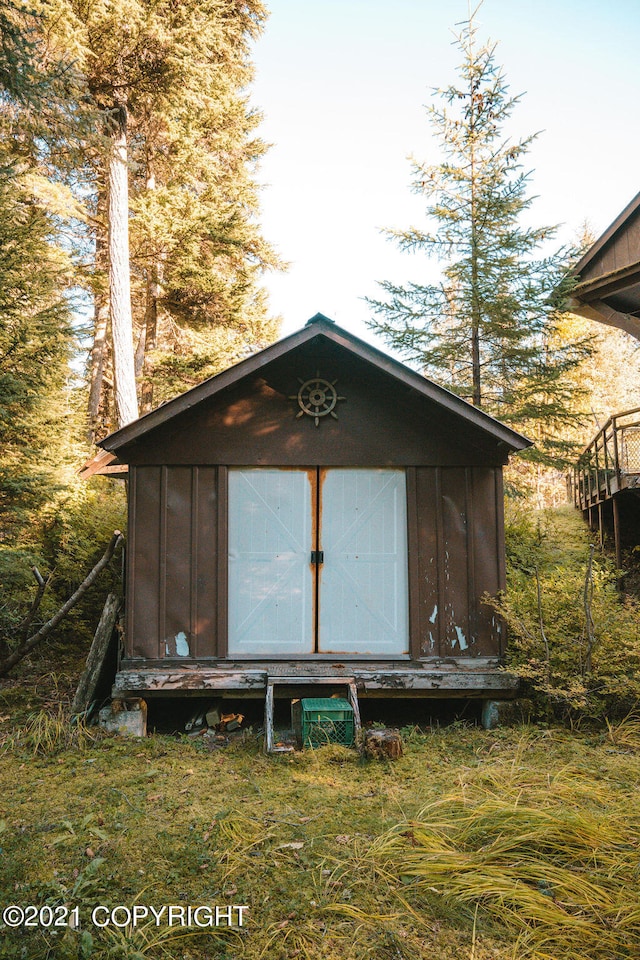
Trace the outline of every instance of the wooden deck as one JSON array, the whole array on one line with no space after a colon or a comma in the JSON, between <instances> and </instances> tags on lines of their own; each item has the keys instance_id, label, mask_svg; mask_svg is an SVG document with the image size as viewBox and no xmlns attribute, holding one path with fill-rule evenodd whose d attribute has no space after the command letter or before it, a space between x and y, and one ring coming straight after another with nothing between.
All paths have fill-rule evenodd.
<instances>
[{"instance_id":1,"label":"wooden deck","mask_svg":"<svg viewBox=\"0 0 640 960\"><path fill-rule=\"evenodd\" d=\"M313 688L332 681L337 688L354 682L359 697L476 697L508 699L517 695L518 678L505 670L497 658L439 658L429 662L385 662L347 661L343 664L315 663L309 661L232 663L216 666L203 663L177 664L124 661L116 677L113 692L114 699L130 696L209 696L224 693L235 698L264 698L269 683L278 683L280 696L318 695L311 692L300 693L302 687Z\"/></svg>"},{"instance_id":2,"label":"wooden deck","mask_svg":"<svg viewBox=\"0 0 640 960\"><path fill-rule=\"evenodd\" d=\"M609 419L583 451L568 477L569 496L576 508L581 510L592 528L598 527L601 545L604 543L606 527L612 524L617 564L621 568L621 545L625 537L625 526L631 526L630 511L626 510L626 517L621 516L621 506L640 498L640 407L615 414ZM640 525L633 523L639 528L634 533L634 543L640 538Z\"/></svg>"}]
</instances>

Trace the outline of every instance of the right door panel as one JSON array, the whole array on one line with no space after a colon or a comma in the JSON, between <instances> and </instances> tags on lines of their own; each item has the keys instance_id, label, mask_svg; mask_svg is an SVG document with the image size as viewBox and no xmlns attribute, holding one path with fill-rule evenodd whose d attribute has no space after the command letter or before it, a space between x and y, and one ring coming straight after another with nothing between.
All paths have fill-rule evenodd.
<instances>
[{"instance_id":1,"label":"right door panel","mask_svg":"<svg viewBox=\"0 0 640 960\"><path fill-rule=\"evenodd\" d=\"M408 653L408 622L406 484L404 471L385 469L331 469L321 473L320 494L320 546L324 553L324 562L319 569L319 608L318 653L402 655Z\"/></svg>"}]
</instances>

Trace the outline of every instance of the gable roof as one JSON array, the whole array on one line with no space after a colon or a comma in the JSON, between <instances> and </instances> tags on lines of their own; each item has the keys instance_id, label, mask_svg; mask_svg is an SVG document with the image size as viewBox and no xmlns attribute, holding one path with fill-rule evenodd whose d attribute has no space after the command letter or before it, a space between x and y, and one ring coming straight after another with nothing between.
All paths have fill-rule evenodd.
<instances>
[{"instance_id":1,"label":"gable roof","mask_svg":"<svg viewBox=\"0 0 640 960\"><path fill-rule=\"evenodd\" d=\"M570 309L581 315L622 329L640 339L640 193L638 193L613 222L587 251L569 273L579 281L571 294Z\"/></svg>"},{"instance_id":2,"label":"gable roof","mask_svg":"<svg viewBox=\"0 0 640 960\"><path fill-rule=\"evenodd\" d=\"M290 352L319 337L325 338L363 360L403 385L407 386L513 451L521 450L532 445L531 441L444 388L437 385L376 348L348 332L321 314L315 314L302 329L284 338L191 389L104 438L98 445L115 456L127 444L145 437L152 431L249 376L258 373L271 362L285 356Z\"/></svg>"}]
</instances>

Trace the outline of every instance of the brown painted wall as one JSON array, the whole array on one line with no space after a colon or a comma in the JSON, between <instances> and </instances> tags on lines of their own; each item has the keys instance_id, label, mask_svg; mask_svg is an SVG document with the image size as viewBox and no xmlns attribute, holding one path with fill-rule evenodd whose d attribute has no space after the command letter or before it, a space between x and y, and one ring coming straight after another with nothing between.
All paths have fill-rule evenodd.
<instances>
[{"instance_id":1,"label":"brown painted wall","mask_svg":"<svg viewBox=\"0 0 640 960\"><path fill-rule=\"evenodd\" d=\"M187 410L122 448L123 461L130 464L130 508L127 612L127 658L183 662L225 656L227 640L227 467L235 465L288 467L394 467L407 469L410 637L412 658L495 656L501 652L501 641L490 611L480 603L484 592L494 593L504 585L501 465L507 460L507 447L469 421L324 337L316 338L263 365L259 372ZM317 427L309 416L299 417L295 396L302 380L317 376L335 382L338 393L337 419L325 416Z\"/></svg>"},{"instance_id":2,"label":"brown painted wall","mask_svg":"<svg viewBox=\"0 0 640 960\"><path fill-rule=\"evenodd\" d=\"M504 587L502 488L500 471L488 468L418 468L408 487L416 492L408 523L415 523L417 551L410 555L410 589L414 592L415 613L412 621L413 657L497 656L501 653L501 625L482 601L483 594L494 594Z\"/></svg>"},{"instance_id":3,"label":"brown painted wall","mask_svg":"<svg viewBox=\"0 0 640 960\"><path fill-rule=\"evenodd\" d=\"M306 350L295 351L281 363L270 363L257 375L181 414L122 450L123 461L132 464L218 464L252 466L438 466L500 465L506 461L508 450L464 420L385 375L360 359L348 356L329 343L319 356L306 345ZM337 392L346 398L336 404L337 420L327 415L317 427L309 416L298 417L299 410L295 398L301 379L313 377L317 374L335 383Z\"/></svg>"},{"instance_id":4,"label":"brown painted wall","mask_svg":"<svg viewBox=\"0 0 640 960\"><path fill-rule=\"evenodd\" d=\"M219 470L214 467L163 466L132 469L130 476L130 507L127 588L127 657L153 659L179 656L188 650L188 657L217 657L218 630L219 528Z\"/></svg>"},{"instance_id":5,"label":"brown painted wall","mask_svg":"<svg viewBox=\"0 0 640 960\"><path fill-rule=\"evenodd\" d=\"M190 660L223 656L226 648L226 467L140 466L131 470L127 610L127 658ZM410 645L413 659L465 656L495 656L502 653L500 631L491 612L481 601L484 592L494 594L504 586L502 485L500 468L421 466L407 470L409 573Z\"/></svg>"},{"instance_id":6,"label":"brown painted wall","mask_svg":"<svg viewBox=\"0 0 640 960\"><path fill-rule=\"evenodd\" d=\"M614 235L603 247L580 274L580 281L584 282L598 278L613 271L629 266L638 262L640 255L640 211L637 211Z\"/></svg>"}]
</instances>

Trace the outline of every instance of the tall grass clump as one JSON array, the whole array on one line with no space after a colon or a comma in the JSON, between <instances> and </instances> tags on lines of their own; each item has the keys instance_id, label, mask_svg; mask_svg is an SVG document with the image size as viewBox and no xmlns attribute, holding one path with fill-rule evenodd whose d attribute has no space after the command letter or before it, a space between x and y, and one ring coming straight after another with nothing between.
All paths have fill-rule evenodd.
<instances>
[{"instance_id":1,"label":"tall grass clump","mask_svg":"<svg viewBox=\"0 0 640 960\"><path fill-rule=\"evenodd\" d=\"M506 622L509 637L508 667L521 678L523 695L532 699L536 719L553 719L572 724L586 718L598 720L622 718L640 706L640 606L636 599L619 594L616 583L618 574L612 562L594 546L592 537L577 511L567 508L527 514L512 507L507 513L507 592L493 603Z\"/></svg>"},{"instance_id":2,"label":"tall grass clump","mask_svg":"<svg viewBox=\"0 0 640 960\"><path fill-rule=\"evenodd\" d=\"M72 723L69 712L60 704L54 712L41 710L30 715L22 727L6 739L5 746L43 757L53 756L69 749L83 751L98 739L101 732L96 728L89 728L82 719L77 719Z\"/></svg>"},{"instance_id":3,"label":"tall grass clump","mask_svg":"<svg viewBox=\"0 0 640 960\"><path fill-rule=\"evenodd\" d=\"M605 960L640 957L640 890L637 857L638 827L600 808L528 805L508 797L479 795L471 798L454 789L426 807L412 820L400 824L374 842L369 854L385 882L404 883L404 895L428 915L439 901L446 908L466 912L476 931L507 941L513 948L513 957L537 960Z\"/></svg>"}]
</instances>

